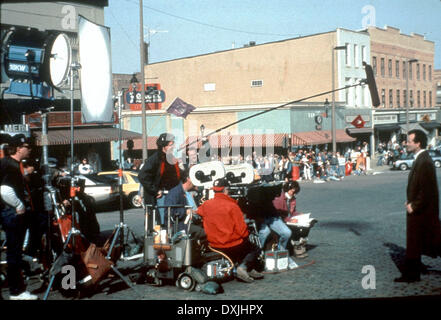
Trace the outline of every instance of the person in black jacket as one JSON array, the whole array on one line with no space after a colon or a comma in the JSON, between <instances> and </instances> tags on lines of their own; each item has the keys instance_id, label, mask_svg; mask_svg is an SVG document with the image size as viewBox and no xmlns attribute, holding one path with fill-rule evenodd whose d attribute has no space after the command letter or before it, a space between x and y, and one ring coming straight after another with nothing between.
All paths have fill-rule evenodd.
<instances>
[{"instance_id":1,"label":"person in black jacket","mask_svg":"<svg viewBox=\"0 0 441 320\"><path fill-rule=\"evenodd\" d=\"M7 246L7 279L9 287L10 296L10 300L35 300L39 297L27 292L22 273L23 267L22 257L24 237L27 225L27 221L30 210L31 204L30 194L26 192L26 187L21 165L21 161L29 156L31 148L30 141L23 134L19 134L12 137L9 142L9 156L2 159L1 168L0 194L3 205L0 216L2 224L6 234Z\"/></svg>"},{"instance_id":2,"label":"person in black jacket","mask_svg":"<svg viewBox=\"0 0 441 320\"><path fill-rule=\"evenodd\" d=\"M181 172L177 161L173 156L174 142L175 138L174 135L167 133L163 133L158 138L156 143L158 148L154 154L146 160L139 173L138 177L144 191L144 204L156 206L154 205L162 206L164 205L165 195L172 188L179 184ZM160 222L163 226L166 223L165 218L164 209L159 208L160 218Z\"/></svg>"}]
</instances>

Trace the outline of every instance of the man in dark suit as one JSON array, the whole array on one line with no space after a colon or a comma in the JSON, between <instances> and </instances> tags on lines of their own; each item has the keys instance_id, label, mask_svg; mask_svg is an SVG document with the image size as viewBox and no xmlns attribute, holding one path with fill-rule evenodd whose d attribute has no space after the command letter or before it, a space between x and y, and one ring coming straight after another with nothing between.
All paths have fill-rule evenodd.
<instances>
[{"instance_id":1,"label":"man in dark suit","mask_svg":"<svg viewBox=\"0 0 441 320\"><path fill-rule=\"evenodd\" d=\"M430 257L435 258L441 254L441 231L439 217L439 202L437 181L435 168L432 160L428 153L425 149L427 145L427 136L420 130L412 130L408 132L407 145L407 152L415 154L415 160L408 177L407 196L407 201L405 201L407 225L406 257L403 271L401 277L395 279L395 282L413 282L420 281L420 275L423 268L421 261L421 255L426 255Z\"/></svg>"}]
</instances>

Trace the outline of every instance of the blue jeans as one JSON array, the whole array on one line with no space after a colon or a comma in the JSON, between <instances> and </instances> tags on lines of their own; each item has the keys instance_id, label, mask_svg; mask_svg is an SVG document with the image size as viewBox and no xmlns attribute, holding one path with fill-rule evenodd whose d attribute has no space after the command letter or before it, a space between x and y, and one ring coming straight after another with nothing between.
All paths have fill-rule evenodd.
<instances>
[{"instance_id":1,"label":"blue jeans","mask_svg":"<svg viewBox=\"0 0 441 320\"><path fill-rule=\"evenodd\" d=\"M1 223L6 234L7 248L7 278L9 289L11 295L18 295L25 291L25 286L21 272L23 264L22 259L23 245L25 233L26 231L25 214L17 215L15 208L8 207L1 211Z\"/></svg>"},{"instance_id":2,"label":"blue jeans","mask_svg":"<svg viewBox=\"0 0 441 320\"><path fill-rule=\"evenodd\" d=\"M165 221L166 217L166 216L165 212L166 208L158 208L159 213L160 217L160 224L162 225L166 225L167 223L167 221ZM161 198L157 199L157 206L164 206L165 204L165 200L166 196L164 194Z\"/></svg>"},{"instance_id":3,"label":"blue jeans","mask_svg":"<svg viewBox=\"0 0 441 320\"><path fill-rule=\"evenodd\" d=\"M377 162L377 166L382 166L383 165L383 161L384 157L383 155L380 155Z\"/></svg>"},{"instance_id":4,"label":"blue jeans","mask_svg":"<svg viewBox=\"0 0 441 320\"><path fill-rule=\"evenodd\" d=\"M339 165L338 170L338 174L340 177L344 177L345 175L345 166L343 165Z\"/></svg>"},{"instance_id":5,"label":"blue jeans","mask_svg":"<svg viewBox=\"0 0 441 320\"><path fill-rule=\"evenodd\" d=\"M263 250L265 246L265 242L267 238L270 234L271 230L278 234L279 238L279 249L286 250L288 242L292 234L292 232L282 219L283 218L277 217L267 217L261 225L259 231L259 239Z\"/></svg>"}]
</instances>

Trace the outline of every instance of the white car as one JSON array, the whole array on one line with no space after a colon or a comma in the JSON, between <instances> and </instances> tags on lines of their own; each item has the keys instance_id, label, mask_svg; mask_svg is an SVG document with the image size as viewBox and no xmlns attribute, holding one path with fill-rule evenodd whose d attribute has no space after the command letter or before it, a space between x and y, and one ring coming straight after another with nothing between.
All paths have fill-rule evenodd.
<instances>
[{"instance_id":1,"label":"white car","mask_svg":"<svg viewBox=\"0 0 441 320\"><path fill-rule=\"evenodd\" d=\"M95 174L89 175L78 175L77 177L85 180L85 187L84 192L93 199L94 205L98 205L111 204L116 202L119 198L119 190L118 184L113 180L106 177L99 176Z\"/></svg>"}]
</instances>

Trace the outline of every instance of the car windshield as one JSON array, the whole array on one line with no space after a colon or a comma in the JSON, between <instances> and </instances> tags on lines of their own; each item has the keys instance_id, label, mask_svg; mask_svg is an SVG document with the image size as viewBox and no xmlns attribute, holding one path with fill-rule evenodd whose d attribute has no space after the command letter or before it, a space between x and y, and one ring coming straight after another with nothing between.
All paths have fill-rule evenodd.
<instances>
[{"instance_id":1,"label":"car windshield","mask_svg":"<svg viewBox=\"0 0 441 320\"><path fill-rule=\"evenodd\" d=\"M97 175L95 174L90 174L92 175L87 175L87 178L91 180L93 182L97 184L105 184L109 185L114 183L113 179L109 178L109 177Z\"/></svg>"},{"instance_id":2,"label":"car windshield","mask_svg":"<svg viewBox=\"0 0 441 320\"><path fill-rule=\"evenodd\" d=\"M139 179L137 175L133 174L130 175L136 183L139 183Z\"/></svg>"},{"instance_id":3,"label":"car windshield","mask_svg":"<svg viewBox=\"0 0 441 320\"><path fill-rule=\"evenodd\" d=\"M414 158L414 155L412 154L402 154L400 157L401 160L409 160Z\"/></svg>"}]
</instances>

